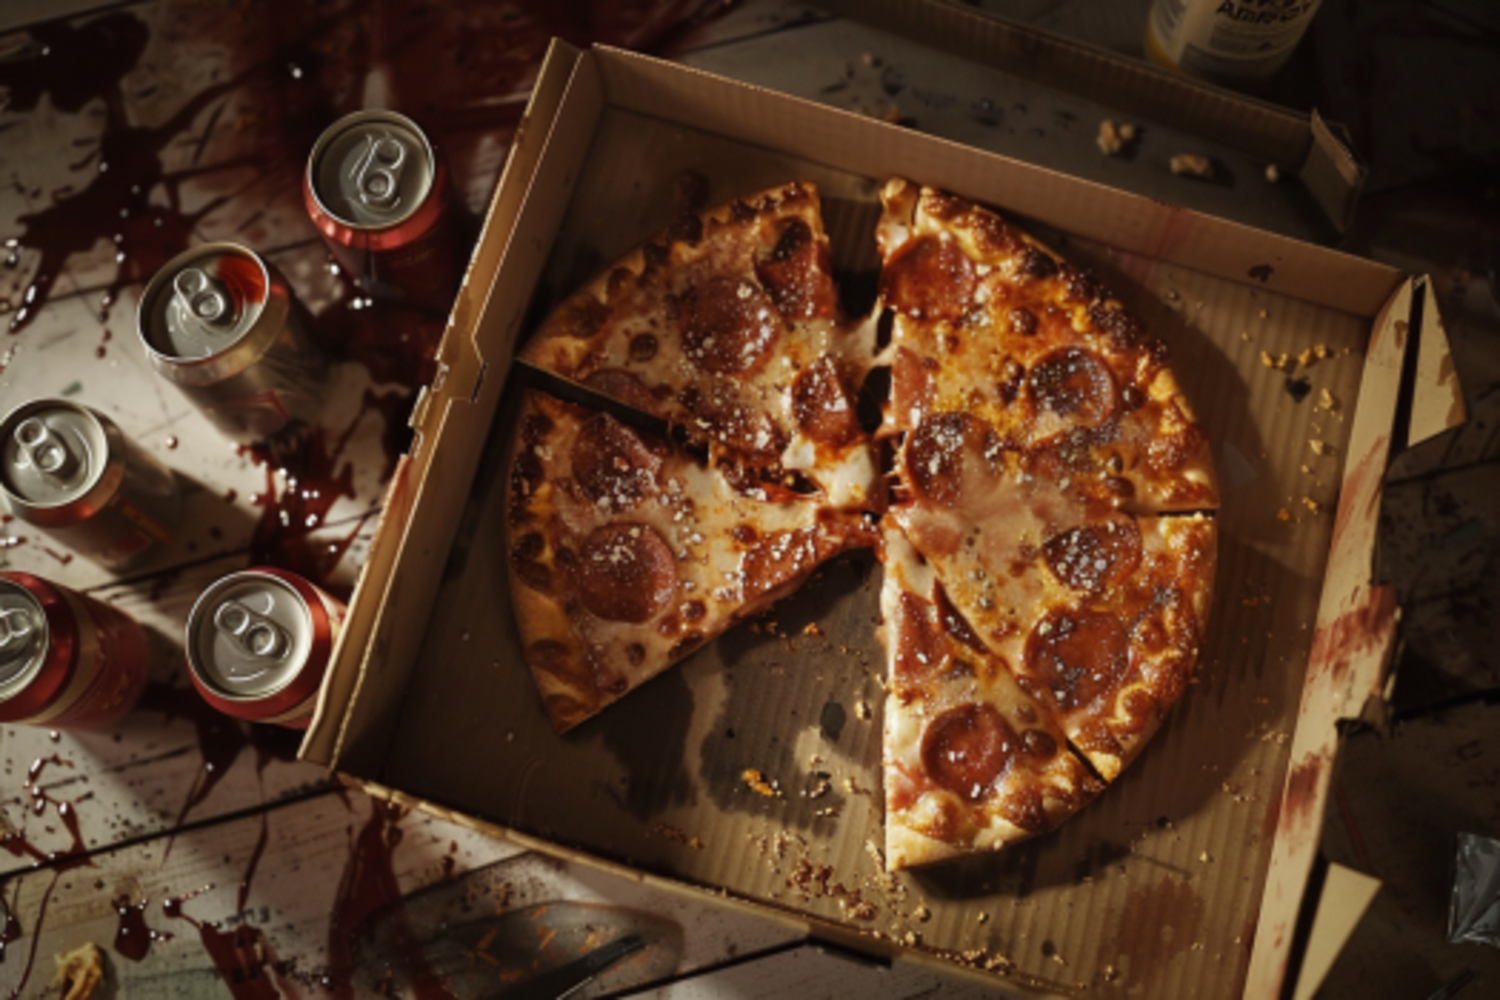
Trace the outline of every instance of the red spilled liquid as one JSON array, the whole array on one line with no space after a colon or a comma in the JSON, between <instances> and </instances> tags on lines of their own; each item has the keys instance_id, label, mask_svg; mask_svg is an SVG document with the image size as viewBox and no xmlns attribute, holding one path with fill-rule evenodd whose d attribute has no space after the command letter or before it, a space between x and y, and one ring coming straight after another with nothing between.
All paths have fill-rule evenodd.
<instances>
[{"instance_id":1,"label":"red spilled liquid","mask_svg":"<svg viewBox=\"0 0 1500 1000\"><path fill-rule=\"evenodd\" d=\"M22 996L33 967L49 901L61 873L55 870L42 899L32 929L30 947L27 953L26 963L19 978L9 994L9 1000L17 1000ZM6 920L2 935L6 944L21 937L21 930L7 907ZM0 962L4 957L4 947L0 945Z\"/></svg>"},{"instance_id":2,"label":"red spilled liquid","mask_svg":"<svg viewBox=\"0 0 1500 1000\"><path fill-rule=\"evenodd\" d=\"M184 719L193 722L203 763L179 811L174 827L180 827L189 812L206 798L223 776L227 774L247 746L255 746L257 772L262 771L272 759L286 762L295 761L300 734L279 727L252 725L222 714L209 705L194 688L174 687L151 680L147 685L137 710L161 712L165 721Z\"/></svg>"},{"instance_id":3,"label":"red spilled liquid","mask_svg":"<svg viewBox=\"0 0 1500 1000\"><path fill-rule=\"evenodd\" d=\"M268 815L262 811L260 830L238 890L236 909L236 913L243 913L245 909L253 879L268 840Z\"/></svg>"},{"instance_id":4,"label":"red spilled liquid","mask_svg":"<svg viewBox=\"0 0 1500 1000\"><path fill-rule=\"evenodd\" d=\"M274 1000L300 994L285 991L289 986L278 973L276 955L261 930L243 922L231 930L223 930L207 922L195 919L183 911L184 904L212 886L189 894L164 900L162 908L167 917L187 921L197 930L201 943L222 980L236 1000Z\"/></svg>"},{"instance_id":5,"label":"red spilled liquid","mask_svg":"<svg viewBox=\"0 0 1500 1000\"><path fill-rule=\"evenodd\" d=\"M112 901L118 915L118 924L113 946L116 953L129 960L139 962L147 955L151 942L157 935L146 925L144 913L148 901L143 899L138 903L132 903L128 895L123 895Z\"/></svg>"},{"instance_id":6,"label":"red spilled liquid","mask_svg":"<svg viewBox=\"0 0 1500 1000\"><path fill-rule=\"evenodd\" d=\"M93 864L86 855L87 850L80 826L76 805L92 797L92 793L86 793L73 800L55 798L39 784L47 766L75 767L74 762L55 754L33 760L29 767L23 790L30 800L30 811L34 817L43 817L50 806L70 838L69 844L61 850L50 850L35 841L24 827L0 839L0 845L15 857L29 857L34 866L52 865L57 872Z\"/></svg>"},{"instance_id":7,"label":"red spilled liquid","mask_svg":"<svg viewBox=\"0 0 1500 1000\"><path fill-rule=\"evenodd\" d=\"M322 982L336 998L354 998L351 976L356 964L355 936L367 919L379 911L391 930L388 939L398 954L379 956L383 962L398 963L409 972L412 995L421 1000L455 1000L429 966L420 941L400 903L401 895L392 863L392 855L404 836L398 824L406 813L400 806L371 798L371 815L358 835L342 875L330 917L328 943L329 968Z\"/></svg>"}]
</instances>

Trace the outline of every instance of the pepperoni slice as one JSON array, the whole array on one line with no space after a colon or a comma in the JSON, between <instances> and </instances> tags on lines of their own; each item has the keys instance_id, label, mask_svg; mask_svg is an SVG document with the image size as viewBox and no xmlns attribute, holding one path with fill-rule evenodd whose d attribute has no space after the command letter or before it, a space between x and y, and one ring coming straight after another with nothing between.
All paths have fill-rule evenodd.
<instances>
[{"instance_id":1,"label":"pepperoni slice","mask_svg":"<svg viewBox=\"0 0 1500 1000\"><path fill-rule=\"evenodd\" d=\"M603 368L593 372L585 378L583 384L602 394L645 412L656 414L660 411L659 401L641 380L635 374L616 368Z\"/></svg>"},{"instance_id":2,"label":"pepperoni slice","mask_svg":"<svg viewBox=\"0 0 1500 1000\"><path fill-rule=\"evenodd\" d=\"M990 457L993 434L983 422L973 415L960 412L939 412L927 415L905 444L905 462L912 484L921 495L942 506L954 508L962 504L966 496L984 495L992 488L999 471Z\"/></svg>"},{"instance_id":3,"label":"pepperoni slice","mask_svg":"<svg viewBox=\"0 0 1500 1000\"><path fill-rule=\"evenodd\" d=\"M801 430L815 441L836 447L856 439L860 430L852 397L831 356L823 355L797 376L792 387L792 403L793 413Z\"/></svg>"},{"instance_id":4,"label":"pepperoni slice","mask_svg":"<svg viewBox=\"0 0 1500 1000\"><path fill-rule=\"evenodd\" d=\"M829 276L830 270L826 247L819 244L810 228L803 220L794 218L786 223L770 255L755 262L757 277L766 288L780 313L789 321L833 316L835 311L835 292Z\"/></svg>"},{"instance_id":5,"label":"pepperoni slice","mask_svg":"<svg viewBox=\"0 0 1500 1000\"><path fill-rule=\"evenodd\" d=\"M920 422L921 416L930 404L934 393L933 370L936 366L935 362L925 361L905 345L896 347L891 369L890 405L900 425L915 427Z\"/></svg>"},{"instance_id":6,"label":"pepperoni slice","mask_svg":"<svg viewBox=\"0 0 1500 1000\"><path fill-rule=\"evenodd\" d=\"M1039 405L1060 415L1090 425L1098 425L1114 414L1118 407L1118 395L1113 376L1107 366L1096 356L1084 350L1072 347L1050 353L1032 367L1028 380L1031 395Z\"/></svg>"},{"instance_id":7,"label":"pepperoni slice","mask_svg":"<svg viewBox=\"0 0 1500 1000\"><path fill-rule=\"evenodd\" d=\"M655 450L633 431L606 414L599 413L586 420L576 434L571 453L571 462L574 479L588 500L610 507L617 512L632 508L653 490L662 459L659 447Z\"/></svg>"},{"instance_id":8,"label":"pepperoni slice","mask_svg":"<svg viewBox=\"0 0 1500 1000\"><path fill-rule=\"evenodd\" d=\"M894 654L894 678L897 684L897 693L906 701L921 693L920 682L941 667L942 657L938 635L929 616L927 603L903 589L895 618L891 623L890 634L897 644Z\"/></svg>"},{"instance_id":9,"label":"pepperoni slice","mask_svg":"<svg viewBox=\"0 0 1500 1000\"><path fill-rule=\"evenodd\" d=\"M1079 609L1057 609L1047 614L1033 629L1026 641L1024 655L1029 672L1041 681L1064 712L1092 703L1096 698L1114 688L1125 678L1130 666L1130 651L1125 631L1115 616Z\"/></svg>"},{"instance_id":10,"label":"pepperoni slice","mask_svg":"<svg viewBox=\"0 0 1500 1000\"><path fill-rule=\"evenodd\" d=\"M684 296L680 324L685 353L696 366L709 373L731 375L751 372L764 363L784 328L784 322L773 301L757 284L747 279L722 277L709 280Z\"/></svg>"},{"instance_id":11,"label":"pepperoni slice","mask_svg":"<svg viewBox=\"0 0 1500 1000\"><path fill-rule=\"evenodd\" d=\"M811 569L817 563L818 553L815 532L809 529L764 534L755 541L744 557L743 568L746 599L755 598L786 583Z\"/></svg>"},{"instance_id":12,"label":"pepperoni slice","mask_svg":"<svg viewBox=\"0 0 1500 1000\"><path fill-rule=\"evenodd\" d=\"M1043 545L1043 553L1054 575L1065 585L1080 592L1098 594L1120 583L1132 574L1140 563L1142 548L1140 529L1133 518L1124 517L1103 522L1078 526L1052 536Z\"/></svg>"},{"instance_id":13,"label":"pepperoni slice","mask_svg":"<svg viewBox=\"0 0 1500 1000\"><path fill-rule=\"evenodd\" d=\"M935 784L970 802L981 801L1001 774L1019 745L1014 732L997 710L989 704L971 703L945 712L931 721L923 733L920 753L926 773Z\"/></svg>"},{"instance_id":14,"label":"pepperoni slice","mask_svg":"<svg viewBox=\"0 0 1500 1000\"><path fill-rule=\"evenodd\" d=\"M582 546L574 568L580 600L586 609L602 619L640 624L648 620L665 606L671 598L678 576L677 564L670 547L652 527L642 524L621 522L594 529Z\"/></svg>"},{"instance_id":15,"label":"pepperoni slice","mask_svg":"<svg viewBox=\"0 0 1500 1000\"><path fill-rule=\"evenodd\" d=\"M954 241L933 236L926 236L905 245L883 268L880 281L882 296L902 312L917 319L958 320L970 310L977 279L972 261Z\"/></svg>"}]
</instances>

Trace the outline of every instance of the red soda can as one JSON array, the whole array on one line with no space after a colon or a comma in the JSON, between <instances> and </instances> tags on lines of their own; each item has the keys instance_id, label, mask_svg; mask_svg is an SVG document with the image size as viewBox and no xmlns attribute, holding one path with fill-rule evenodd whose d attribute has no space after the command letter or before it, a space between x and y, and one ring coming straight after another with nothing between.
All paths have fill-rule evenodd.
<instances>
[{"instance_id":1,"label":"red soda can","mask_svg":"<svg viewBox=\"0 0 1500 1000\"><path fill-rule=\"evenodd\" d=\"M179 254L155 274L142 295L137 312L137 329L153 370L172 383L226 436L242 445L269 441L293 425L314 423L321 407L328 373L328 361L316 337L312 320L280 272L253 251L234 243L210 243Z\"/></svg>"},{"instance_id":2,"label":"red soda can","mask_svg":"<svg viewBox=\"0 0 1500 1000\"><path fill-rule=\"evenodd\" d=\"M146 684L149 649L144 631L134 620L116 608L65 587L24 572L0 571L0 722L25 724L57 729L98 729L109 725L125 715L136 703Z\"/></svg>"},{"instance_id":3,"label":"red soda can","mask_svg":"<svg viewBox=\"0 0 1500 1000\"><path fill-rule=\"evenodd\" d=\"M204 699L220 712L254 722L273 723L297 729L307 729L316 706L317 696L346 610L345 605L301 576L276 568L260 567L230 574L218 580L200 595L190 612L186 627L186 656L193 682Z\"/></svg>"},{"instance_id":4,"label":"red soda can","mask_svg":"<svg viewBox=\"0 0 1500 1000\"><path fill-rule=\"evenodd\" d=\"M310 217L339 264L371 297L400 301L446 314L452 305L461 275L458 228L447 167L416 123L390 110L366 110L345 116L326 129L313 146L304 176L303 198Z\"/></svg>"},{"instance_id":5,"label":"red soda can","mask_svg":"<svg viewBox=\"0 0 1500 1000\"><path fill-rule=\"evenodd\" d=\"M58 399L41 399L22 405L0 421L0 489L15 517L50 534L106 568L117 569L130 564L156 544L168 542L181 505L178 482L170 469L127 437L109 418L88 407Z\"/></svg>"}]
</instances>

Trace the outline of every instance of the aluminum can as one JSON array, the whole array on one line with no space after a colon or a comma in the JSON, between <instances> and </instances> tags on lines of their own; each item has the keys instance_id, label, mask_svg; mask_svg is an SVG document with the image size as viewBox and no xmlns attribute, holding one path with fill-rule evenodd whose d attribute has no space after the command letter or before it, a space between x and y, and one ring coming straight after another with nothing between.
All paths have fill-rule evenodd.
<instances>
[{"instance_id":1,"label":"aluminum can","mask_svg":"<svg viewBox=\"0 0 1500 1000\"><path fill-rule=\"evenodd\" d=\"M153 370L172 383L226 436L242 445L267 441L298 425L313 423L321 408L329 367L327 357L315 334L312 319L279 271L253 251L233 243L212 243L199 246L173 258L149 281L138 306L137 328Z\"/></svg>"},{"instance_id":2,"label":"aluminum can","mask_svg":"<svg viewBox=\"0 0 1500 1000\"><path fill-rule=\"evenodd\" d=\"M0 571L0 722L29 724L55 729L99 729L117 721L135 705L146 683L149 646L144 631L133 619L117 609L65 587L24 572Z\"/></svg>"},{"instance_id":3,"label":"aluminum can","mask_svg":"<svg viewBox=\"0 0 1500 1000\"><path fill-rule=\"evenodd\" d=\"M182 503L177 479L170 469L126 436L109 418L86 406L59 399L41 399L22 405L0 422L0 487L14 515L109 569L119 569L136 561L155 545L169 541Z\"/></svg>"},{"instance_id":4,"label":"aluminum can","mask_svg":"<svg viewBox=\"0 0 1500 1000\"><path fill-rule=\"evenodd\" d=\"M326 129L312 147L304 177L303 192L306 209L338 263L371 297L398 301L447 314L461 278L459 234L448 169L419 127L408 118L388 110L365 110L345 116Z\"/></svg>"},{"instance_id":5,"label":"aluminum can","mask_svg":"<svg viewBox=\"0 0 1500 1000\"><path fill-rule=\"evenodd\" d=\"M204 591L191 609L186 626L186 656L194 684L206 701L223 713L251 721L305 729L311 721L319 690L346 610L344 604L299 575L276 568L260 567L226 575Z\"/></svg>"}]
</instances>

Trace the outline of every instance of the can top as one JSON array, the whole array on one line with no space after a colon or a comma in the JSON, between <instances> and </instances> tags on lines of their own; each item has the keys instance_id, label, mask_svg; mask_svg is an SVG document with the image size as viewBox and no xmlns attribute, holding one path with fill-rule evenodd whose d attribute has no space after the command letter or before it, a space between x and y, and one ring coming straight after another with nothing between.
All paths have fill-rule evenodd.
<instances>
[{"instance_id":1,"label":"can top","mask_svg":"<svg viewBox=\"0 0 1500 1000\"><path fill-rule=\"evenodd\" d=\"M202 593L189 614L187 629L187 661L200 682L216 694L231 701L260 699L279 692L294 680L307 662L313 643L312 613L305 599L289 582L269 573L249 570L225 576Z\"/></svg>"},{"instance_id":2,"label":"can top","mask_svg":"<svg viewBox=\"0 0 1500 1000\"><path fill-rule=\"evenodd\" d=\"M173 259L153 278L143 296L139 319L142 337L153 351L176 360L196 360L214 357L233 347L254 328L268 300L271 281L266 265L254 251L232 244L214 244L201 247Z\"/></svg>"},{"instance_id":3,"label":"can top","mask_svg":"<svg viewBox=\"0 0 1500 1000\"><path fill-rule=\"evenodd\" d=\"M357 229L380 230L402 223L422 206L435 182L436 162L432 148L417 125L405 117L392 111L372 110L346 115L327 129L315 143L308 165L308 183L319 206L337 222Z\"/></svg>"},{"instance_id":4,"label":"can top","mask_svg":"<svg viewBox=\"0 0 1500 1000\"><path fill-rule=\"evenodd\" d=\"M109 447L104 425L90 409L62 400L47 399L30 402L11 412L0 425L0 485L6 493L32 507L48 508L66 505L90 492L108 463Z\"/></svg>"},{"instance_id":5,"label":"can top","mask_svg":"<svg viewBox=\"0 0 1500 1000\"><path fill-rule=\"evenodd\" d=\"M0 703L7 701L29 685L45 661L49 643L49 627L44 608L34 595L18 582L0 578Z\"/></svg>"}]
</instances>

